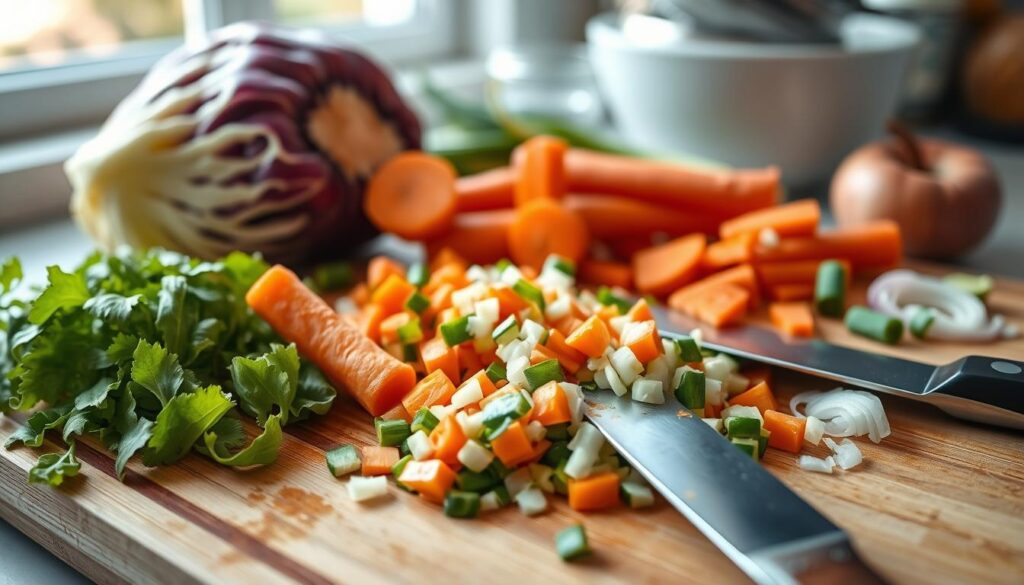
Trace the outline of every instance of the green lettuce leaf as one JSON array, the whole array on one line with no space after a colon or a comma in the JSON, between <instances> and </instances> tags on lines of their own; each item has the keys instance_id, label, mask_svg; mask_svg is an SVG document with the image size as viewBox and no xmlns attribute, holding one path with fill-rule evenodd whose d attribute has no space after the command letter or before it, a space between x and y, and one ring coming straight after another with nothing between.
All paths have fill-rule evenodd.
<instances>
[{"instance_id":1,"label":"green lettuce leaf","mask_svg":"<svg viewBox=\"0 0 1024 585\"><path fill-rule=\"evenodd\" d=\"M158 295L158 302L156 316L156 324L163 337L165 347L171 352L179 356L187 355L188 347L191 341L191 336L196 318L196 310L188 303L187 294L189 287L186 278L182 276L165 276L161 281L161 288Z\"/></svg>"},{"instance_id":2,"label":"green lettuce leaf","mask_svg":"<svg viewBox=\"0 0 1024 585\"><path fill-rule=\"evenodd\" d=\"M57 266L51 266L47 268L49 284L33 303L29 315L29 321L34 324L44 324L57 310L81 307L91 296L83 276L75 273L69 274L64 272Z\"/></svg>"},{"instance_id":3,"label":"green lettuce leaf","mask_svg":"<svg viewBox=\"0 0 1024 585\"><path fill-rule=\"evenodd\" d=\"M141 295L124 296L120 294L110 293L103 293L88 299L83 305L83 308L102 320L124 323L130 318L133 310L139 303Z\"/></svg>"},{"instance_id":4,"label":"green lettuce leaf","mask_svg":"<svg viewBox=\"0 0 1024 585\"><path fill-rule=\"evenodd\" d=\"M38 447L42 445L46 431L63 426L71 411L70 405L63 405L35 413L29 417L24 425L10 435L4 443L4 447L8 449L20 443L29 447Z\"/></svg>"},{"instance_id":5,"label":"green lettuce leaf","mask_svg":"<svg viewBox=\"0 0 1024 585\"><path fill-rule=\"evenodd\" d=\"M72 442L64 454L54 453L46 454L40 457L34 467L30 468L28 474L29 483L41 483L56 487L61 485L65 478L75 476L79 473L81 465L75 456L76 443Z\"/></svg>"},{"instance_id":6,"label":"green lettuce leaf","mask_svg":"<svg viewBox=\"0 0 1024 585\"><path fill-rule=\"evenodd\" d=\"M223 442L219 445L219 439L216 433L211 431L205 434L204 439L207 454L216 461L223 465L239 467L248 467L273 463L277 458L283 436L281 425L281 414L275 414L268 418L263 433L256 437L247 447L229 455L223 447Z\"/></svg>"},{"instance_id":7,"label":"green lettuce leaf","mask_svg":"<svg viewBox=\"0 0 1024 585\"><path fill-rule=\"evenodd\" d=\"M177 356L157 343L149 343L144 340L140 340L133 354L133 362L131 370L131 377L134 382L148 390L165 406L177 395L182 386L185 379L184 371L178 360Z\"/></svg>"},{"instance_id":8,"label":"green lettuce leaf","mask_svg":"<svg viewBox=\"0 0 1024 585\"><path fill-rule=\"evenodd\" d=\"M256 418L258 423L263 427L272 414L282 413L282 424L286 424L297 389L299 364L297 351L294 345L285 346L275 345L271 352L254 359L236 356L231 363L230 370L235 393L238 397L242 410Z\"/></svg>"},{"instance_id":9,"label":"green lettuce leaf","mask_svg":"<svg viewBox=\"0 0 1024 585\"><path fill-rule=\"evenodd\" d=\"M197 390L193 393L181 394L173 397L158 414L151 436L143 453L143 463L148 466L168 465L184 457L202 435L216 424L235 405L228 396L222 392L220 386L212 385Z\"/></svg>"}]
</instances>

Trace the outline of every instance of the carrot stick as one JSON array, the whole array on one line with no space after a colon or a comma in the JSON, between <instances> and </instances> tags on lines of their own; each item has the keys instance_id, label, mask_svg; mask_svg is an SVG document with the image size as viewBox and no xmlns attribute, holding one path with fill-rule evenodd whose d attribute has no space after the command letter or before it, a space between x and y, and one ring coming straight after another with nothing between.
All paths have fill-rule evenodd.
<instances>
[{"instance_id":1,"label":"carrot stick","mask_svg":"<svg viewBox=\"0 0 1024 585\"><path fill-rule=\"evenodd\" d=\"M698 232L708 234L715 234L725 216L719 213L681 211L661 204L607 195L574 193L566 198L566 206L580 215L587 224L594 236L598 238L619 238L625 236L649 236L653 232L663 232L671 236L677 236Z\"/></svg>"},{"instance_id":2,"label":"carrot stick","mask_svg":"<svg viewBox=\"0 0 1024 585\"><path fill-rule=\"evenodd\" d=\"M759 409L763 416L766 411L773 410L778 410L776 399L770 389L766 382L760 382L744 392L727 400L730 405L754 406Z\"/></svg>"},{"instance_id":3,"label":"carrot stick","mask_svg":"<svg viewBox=\"0 0 1024 585\"><path fill-rule=\"evenodd\" d=\"M809 337L813 334L814 324L813 315L809 303L801 301L793 301L791 302L773 302L769 307L769 314L773 326L785 334L793 336Z\"/></svg>"},{"instance_id":4,"label":"carrot stick","mask_svg":"<svg viewBox=\"0 0 1024 585\"><path fill-rule=\"evenodd\" d=\"M633 256L634 281L639 292L657 295L665 295L692 281L696 275L706 246L706 237L702 234L694 234L678 238L667 243L640 251Z\"/></svg>"},{"instance_id":5,"label":"carrot stick","mask_svg":"<svg viewBox=\"0 0 1024 585\"><path fill-rule=\"evenodd\" d=\"M300 353L319 367L332 383L347 390L371 415L380 415L397 405L416 383L416 374L411 366L392 357L347 321L304 285L294 273L280 265L276 265L266 272L250 289L246 295L247 304L286 340L295 343Z\"/></svg>"},{"instance_id":6,"label":"carrot stick","mask_svg":"<svg viewBox=\"0 0 1024 585\"><path fill-rule=\"evenodd\" d=\"M710 244L706 249L701 263L703 271L714 272L733 265L749 262L752 260L754 246L757 236L751 232L739 234Z\"/></svg>"},{"instance_id":7,"label":"carrot stick","mask_svg":"<svg viewBox=\"0 0 1024 585\"><path fill-rule=\"evenodd\" d=\"M790 284L800 284L813 285L815 281L817 272L821 261L816 259L810 260L800 260L781 262L760 262L755 267L759 280L763 286L769 289L777 285ZM840 260L848 280L851 272L850 264L847 260Z\"/></svg>"},{"instance_id":8,"label":"carrot stick","mask_svg":"<svg viewBox=\"0 0 1024 585\"><path fill-rule=\"evenodd\" d=\"M564 164L564 158L568 145L563 139L544 135L531 138L520 146L521 159L517 167L517 177L514 193L515 204L517 207L529 201L537 199L562 199L566 192L566 182Z\"/></svg>"},{"instance_id":9,"label":"carrot stick","mask_svg":"<svg viewBox=\"0 0 1024 585\"><path fill-rule=\"evenodd\" d=\"M534 453L532 445L521 422L517 420L509 425L503 433L491 441L491 446L494 453L501 462L509 467L519 464L530 458Z\"/></svg>"},{"instance_id":10,"label":"carrot stick","mask_svg":"<svg viewBox=\"0 0 1024 585\"><path fill-rule=\"evenodd\" d=\"M633 268L628 264L610 261L585 260L579 264L578 275L581 282L630 289L633 285Z\"/></svg>"},{"instance_id":11,"label":"carrot stick","mask_svg":"<svg viewBox=\"0 0 1024 585\"><path fill-rule=\"evenodd\" d=\"M533 418L546 426L569 422L572 418L568 399L563 389L558 382L551 381L537 389L532 395L534 403Z\"/></svg>"},{"instance_id":12,"label":"carrot stick","mask_svg":"<svg viewBox=\"0 0 1024 585\"><path fill-rule=\"evenodd\" d=\"M668 298L668 304L673 309L692 314L695 306L695 301L707 292L725 284L732 284L740 286L749 292L751 308L756 307L758 287L755 272L751 265L743 264L738 266L713 274L676 291Z\"/></svg>"},{"instance_id":13,"label":"carrot stick","mask_svg":"<svg viewBox=\"0 0 1024 585\"><path fill-rule=\"evenodd\" d=\"M517 171L510 167L501 167L472 175L457 178L455 185L456 205L458 212L482 211L509 208L513 207Z\"/></svg>"},{"instance_id":14,"label":"carrot stick","mask_svg":"<svg viewBox=\"0 0 1024 585\"><path fill-rule=\"evenodd\" d=\"M769 298L775 301L791 301L808 300L814 297L814 283L789 283L787 284L778 284L767 288L767 294Z\"/></svg>"},{"instance_id":15,"label":"carrot stick","mask_svg":"<svg viewBox=\"0 0 1024 585\"><path fill-rule=\"evenodd\" d=\"M803 199L775 206L750 212L723 222L720 228L720 237L724 239L745 233L757 233L764 229L773 229L780 237L801 236L813 236L816 232L820 219L820 208L816 199Z\"/></svg>"},{"instance_id":16,"label":"carrot stick","mask_svg":"<svg viewBox=\"0 0 1024 585\"><path fill-rule=\"evenodd\" d=\"M806 424L806 419L789 415L773 410L769 410L763 413L764 421L763 428L770 432L768 443L771 447L798 454L802 448Z\"/></svg>"},{"instance_id":17,"label":"carrot stick","mask_svg":"<svg viewBox=\"0 0 1024 585\"><path fill-rule=\"evenodd\" d=\"M737 285L726 283L706 292L700 297L694 310L695 316L699 319L717 328L735 324L745 315L749 304L749 291Z\"/></svg>"},{"instance_id":18,"label":"carrot stick","mask_svg":"<svg viewBox=\"0 0 1024 585\"><path fill-rule=\"evenodd\" d=\"M373 224L382 231L393 233L403 238L414 240L424 239L442 234L451 226L456 210L455 184L456 172L450 163L444 159L417 151L408 151L397 155L386 162L373 174L367 186L363 204L363 209Z\"/></svg>"},{"instance_id":19,"label":"carrot stick","mask_svg":"<svg viewBox=\"0 0 1024 585\"><path fill-rule=\"evenodd\" d=\"M521 266L527 266L539 270L549 255L556 254L575 262L581 259L586 252L590 242L590 235L586 224L577 214L549 199L535 199L522 205L517 211L508 233L508 245L512 260Z\"/></svg>"},{"instance_id":20,"label":"carrot stick","mask_svg":"<svg viewBox=\"0 0 1024 585\"><path fill-rule=\"evenodd\" d=\"M810 237L786 238L771 247L759 246L755 247L755 259L759 262L768 262L839 258L846 259L853 265L854 269L877 268L895 265L900 261L902 254L901 236L898 225L890 220L880 220L862 225L839 228Z\"/></svg>"},{"instance_id":21,"label":"carrot stick","mask_svg":"<svg viewBox=\"0 0 1024 585\"><path fill-rule=\"evenodd\" d=\"M514 218L515 212L507 209L497 211L470 212L457 215L450 231L427 244L428 251L439 250L447 247L469 262L480 264L492 263L509 255L509 228Z\"/></svg>"},{"instance_id":22,"label":"carrot stick","mask_svg":"<svg viewBox=\"0 0 1024 585\"><path fill-rule=\"evenodd\" d=\"M780 191L780 172L776 167L738 170L707 170L669 163L644 160L580 149L570 149L565 153L564 161L569 191L604 193L649 201L678 209L710 211L733 215L776 205Z\"/></svg>"}]
</instances>

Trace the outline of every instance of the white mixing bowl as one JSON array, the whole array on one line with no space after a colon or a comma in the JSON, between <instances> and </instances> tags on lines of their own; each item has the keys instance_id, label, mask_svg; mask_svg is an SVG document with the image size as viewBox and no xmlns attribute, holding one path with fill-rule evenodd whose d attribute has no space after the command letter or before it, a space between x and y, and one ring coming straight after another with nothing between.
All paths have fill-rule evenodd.
<instances>
[{"instance_id":1,"label":"white mixing bowl","mask_svg":"<svg viewBox=\"0 0 1024 585\"><path fill-rule=\"evenodd\" d=\"M800 188L825 180L848 152L883 133L885 120L893 113L912 54L921 36L915 26L896 19L870 15L853 15L842 23L842 46L762 44L748 41L701 38L678 34L664 21L638 36L635 30L624 29L618 15L609 13L596 16L586 25L590 57L600 87L625 138L640 147L700 156L741 167L780 165L786 185Z\"/></svg>"}]
</instances>

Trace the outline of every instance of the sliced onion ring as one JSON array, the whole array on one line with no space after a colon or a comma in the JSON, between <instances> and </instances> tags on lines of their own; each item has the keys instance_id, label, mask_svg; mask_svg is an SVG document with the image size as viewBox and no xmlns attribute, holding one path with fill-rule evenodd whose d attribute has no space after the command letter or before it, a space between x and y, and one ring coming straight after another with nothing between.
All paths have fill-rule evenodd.
<instances>
[{"instance_id":1,"label":"sliced onion ring","mask_svg":"<svg viewBox=\"0 0 1024 585\"><path fill-rule=\"evenodd\" d=\"M790 411L797 417L813 416L825 422L825 434L842 437L867 435L871 441L877 443L890 434L891 429L881 402L878 397L867 392L837 388L828 392L804 392L793 397L790 402ZM805 413L801 413L798 407L802 404L806 404Z\"/></svg>"}]
</instances>

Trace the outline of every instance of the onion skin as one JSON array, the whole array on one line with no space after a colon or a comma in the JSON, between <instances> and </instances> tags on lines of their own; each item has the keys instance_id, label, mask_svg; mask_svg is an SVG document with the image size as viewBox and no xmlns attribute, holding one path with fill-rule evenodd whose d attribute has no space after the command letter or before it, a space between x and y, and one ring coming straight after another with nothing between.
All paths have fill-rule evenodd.
<instances>
[{"instance_id":1,"label":"onion skin","mask_svg":"<svg viewBox=\"0 0 1024 585\"><path fill-rule=\"evenodd\" d=\"M892 219L900 225L906 253L911 256L935 259L950 259L963 255L983 241L995 224L1001 204L1001 189L995 171L984 157L976 151L944 141L927 139L916 144L923 168L914 168L914 152L902 143L880 141L862 147L846 158L833 177L830 193L832 211L839 225L846 226L861 224L880 219Z\"/></svg>"}]
</instances>

